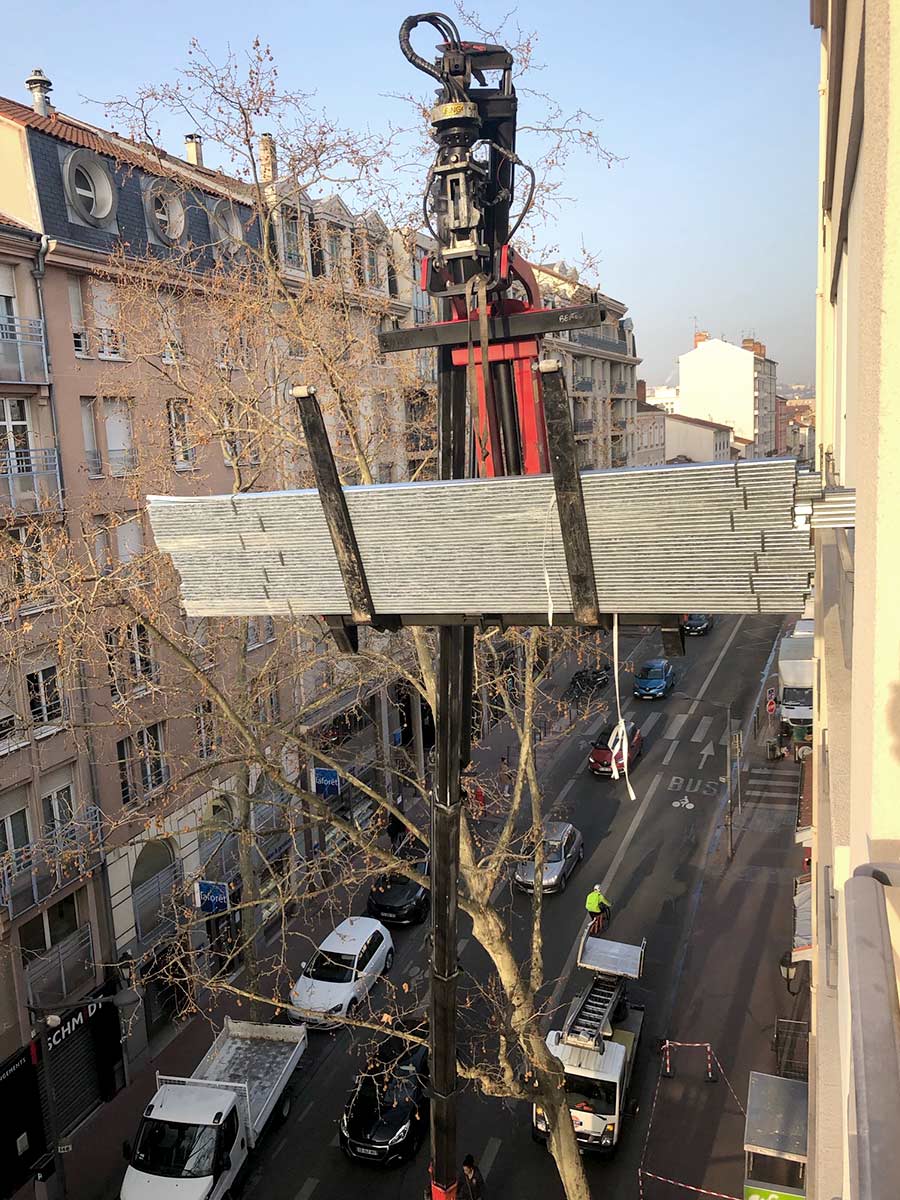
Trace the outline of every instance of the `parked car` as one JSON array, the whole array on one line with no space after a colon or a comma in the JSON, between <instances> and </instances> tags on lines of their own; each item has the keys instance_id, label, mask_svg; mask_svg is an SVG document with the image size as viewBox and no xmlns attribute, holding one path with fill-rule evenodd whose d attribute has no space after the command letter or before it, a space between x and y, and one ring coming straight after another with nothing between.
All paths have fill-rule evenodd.
<instances>
[{"instance_id":1,"label":"parked car","mask_svg":"<svg viewBox=\"0 0 900 1200\"><path fill-rule=\"evenodd\" d=\"M544 844L544 860L542 876L542 889L545 893L565 890L569 877L584 856L583 836L570 822L546 821L543 828ZM521 890L533 893L535 886L535 863L531 860L517 865L514 875L514 883Z\"/></svg>"},{"instance_id":2,"label":"parked car","mask_svg":"<svg viewBox=\"0 0 900 1200\"><path fill-rule=\"evenodd\" d=\"M389 873L379 876L370 890L367 902L367 910L370 915L388 925L414 924L423 921L429 912L430 892L425 883L415 882L404 874ZM400 857L408 859L415 872L423 878L428 878L430 861L426 850L418 843L406 843L397 851Z\"/></svg>"},{"instance_id":3,"label":"parked car","mask_svg":"<svg viewBox=\"0 0 900 1200\"><path fill-rule=\"evenodd\" d=\"M357 1075L340 1120L339 1135L341 1149L351 1159L386 1165L413 1157L429 1129L429 1077L427 1048L392 1035L380 1042L365 1069Z\"/></svg>"},{"instance_id":4,"label":"parked car","mask_svg":"<svg viewBox=\"0 0 900 1200\"><path fill-rule=\"evenodd\" d=\"M612 722L600 730L589 756L588 767L592 773L599 776L612 776L612 768L613 754L608 743L616 726ZM628 768L630 772L643 752L643 735L634 721L626 723L628 743ZM620 772L624 769L624 754L620 748L616 753L616 766Z\"/></svg>"},{"instance_id":5,"label":"parked car","mask_svg":"<svg viewBox=\"0 0 900 1200\"><path fill-rule=\"evenodd\" d=\"M610 679L609 671L604 668L587 668L578 670L574 673L564 693L564 698L575 701L579 701L592 698L596 691L608 684Z\"/></svg>"},{"instance_id":6,"label":"parked car","mask_svg":"<svg viewBox=\"0 0 900 1200\"><path fill-rule=\"evenodd\" d=\"M689 636L703 636L708 634L713 626L714 620L713 616L709 614L688 614L681 620L681 627L684 633Z\"/></svg>"},{"instance_id":7,"label":"parked car","mask_svg":"<svg viewBox=\"0 0 900 1200\"><path fill-rule=\"evenodd\" d=\"M633 693L636 698L649 699L662 698L673 689L675 680L674 668L669 660L664 658L653 658L644 663L634 677L634 686Z\"/></svg>"},{"instance_id":8,"label":"parked car","mask_svg":"<svg viewBox=\"0 0 900 1200\"><path fill-rule=\"evenodd\" d=\"M338 1024L343 1016L352 1016L359 1003L364 1000L379 978L390 970L394 957L393 941L386 927L370 917L352 917L345 920L325 938L310 960L302 964L300 974L291 991L291 1005L300 1012L289 1011L291 1018L317 1028L331 1028Z\"/></svg>"}]
</instances>

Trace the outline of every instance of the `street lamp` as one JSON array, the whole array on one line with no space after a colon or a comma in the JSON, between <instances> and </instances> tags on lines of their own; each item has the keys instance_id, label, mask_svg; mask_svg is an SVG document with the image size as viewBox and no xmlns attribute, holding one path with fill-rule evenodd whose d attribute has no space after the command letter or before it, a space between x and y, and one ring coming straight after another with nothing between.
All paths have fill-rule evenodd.
<instances>
[{"instance_id":1,"label":"street lamp","mask_svg":"<svg viewBox=\"0 0 900 1200\"><path fill-rule=\"evenodd\" d=\"M51 1194L58 1200L63 1200L67 1195L64 1162L59 1146L58 1114L56 1093L50 1065L50 1032L59 1028L63 1019L55 1008L26 1004L27 1009L36 1019L37 1032L40 1043L44 1074L48 1121L47 1138L50 1145L50 1155L39 1164L36 1178L45 1185L52 1179L56 1182L44 1191L48 1198ZM85 1002L100 1006L110 1004L121 1012L134 1008L141 1003L142 997L133 987L126 987L110 997L93 998Z\"/></svg>"},{"instance_id":2,"label":"street lamp","mask_svg":"<svg viewBox=\"0 0 900 1200\"><path fill-rule=\"evenodd\" d=\"M727 826L727 848L729 862L733 857L733 804L732 781L732 750L731 745L732 713L731 702L724 703L705 699L688 695L682 692L676 691L671 694L675 697L686 699L695 703L726 709L726 780L728 813Z\"/></svg>"},{"instance_id":3,"label":"street lamp","mask_svg":"<svg viewBox=\"0 0 900 1200\"><path fill-rule=\"evenodd\" d=\"M787 989L790 995L794 996L799 994L800 988L794 991L791 986L798 973L798 966L793 960L792 953L789 949L781 957L779 965L780 972L786 983Z\"/></svg>"}]
</instances>

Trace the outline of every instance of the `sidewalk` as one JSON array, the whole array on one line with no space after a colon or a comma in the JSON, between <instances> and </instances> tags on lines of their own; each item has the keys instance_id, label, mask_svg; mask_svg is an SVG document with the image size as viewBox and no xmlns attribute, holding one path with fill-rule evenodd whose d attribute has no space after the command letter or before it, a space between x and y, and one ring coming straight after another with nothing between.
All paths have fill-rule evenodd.
<instances>
[{"instance_id":1,"label":"sidewalk","mask_svg":"<svg viewBox=\"0 0 900 1200\"><path fill-rule=\"evenodd\" d=\"M773 1045L776 1017L807 1020L810 999L805 983L797 997L789 995L779 969L780 956L792 945L793 879L802 871L804 851L794 840L800 767L791 761L766 762L762 743L745 747L747 756L742 774L743 812L734 816L734 859L728 862L726 829L718 826L696 902L696 912L685 950L667 1035L674 1043L709 1043L720 1064L718 1083L706 1081L706 1049L683 1047L672 1051L673 1078L658 1077L660 1060L651 1054L640 1103L647 1111L659 1086L644 1154L643 1169L670 1182L643 1178L643 1200L670 1200L695 1194L672 1186L672 1182L733 1197L743 1196L744 1117L750 1070L779 1074Z\"/></svg>"}]
</instances>

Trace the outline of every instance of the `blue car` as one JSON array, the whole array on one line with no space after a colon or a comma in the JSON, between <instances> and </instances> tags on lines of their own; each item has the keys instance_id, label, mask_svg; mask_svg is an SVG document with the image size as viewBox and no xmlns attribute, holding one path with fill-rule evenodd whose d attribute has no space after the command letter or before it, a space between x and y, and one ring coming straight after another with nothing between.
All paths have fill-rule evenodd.
<instances>
[{"instance_id":1,"label":"blue car","mask_svg":"<svg viewBox=\"0 0 900 1200\"><path fill-rule=\"evenodd\" d=\"M671 691L674 686L675 676L674 668L669 660L664 658L653 658L644 663L634 677L634 696L641 699L651 699L662 698Z\"/></svg>"}]
</instances>

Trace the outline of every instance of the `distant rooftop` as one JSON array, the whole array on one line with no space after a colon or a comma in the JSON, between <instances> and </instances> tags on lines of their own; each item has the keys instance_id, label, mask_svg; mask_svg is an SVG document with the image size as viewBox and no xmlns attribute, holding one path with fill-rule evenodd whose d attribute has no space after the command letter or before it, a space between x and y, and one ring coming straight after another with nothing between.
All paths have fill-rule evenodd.
<instances>
[{"instance_id":1,"label":"distant rooftop","mask_svg":"<svg viewBox=\"0 0 900 1200\"><path fill-rule=\"evenodd\" d=\"M667 421L674 420L696 426L725 431L732 433L732 427L724 424L681 414L665 413Z\"/></svg>"}]
</instances>

